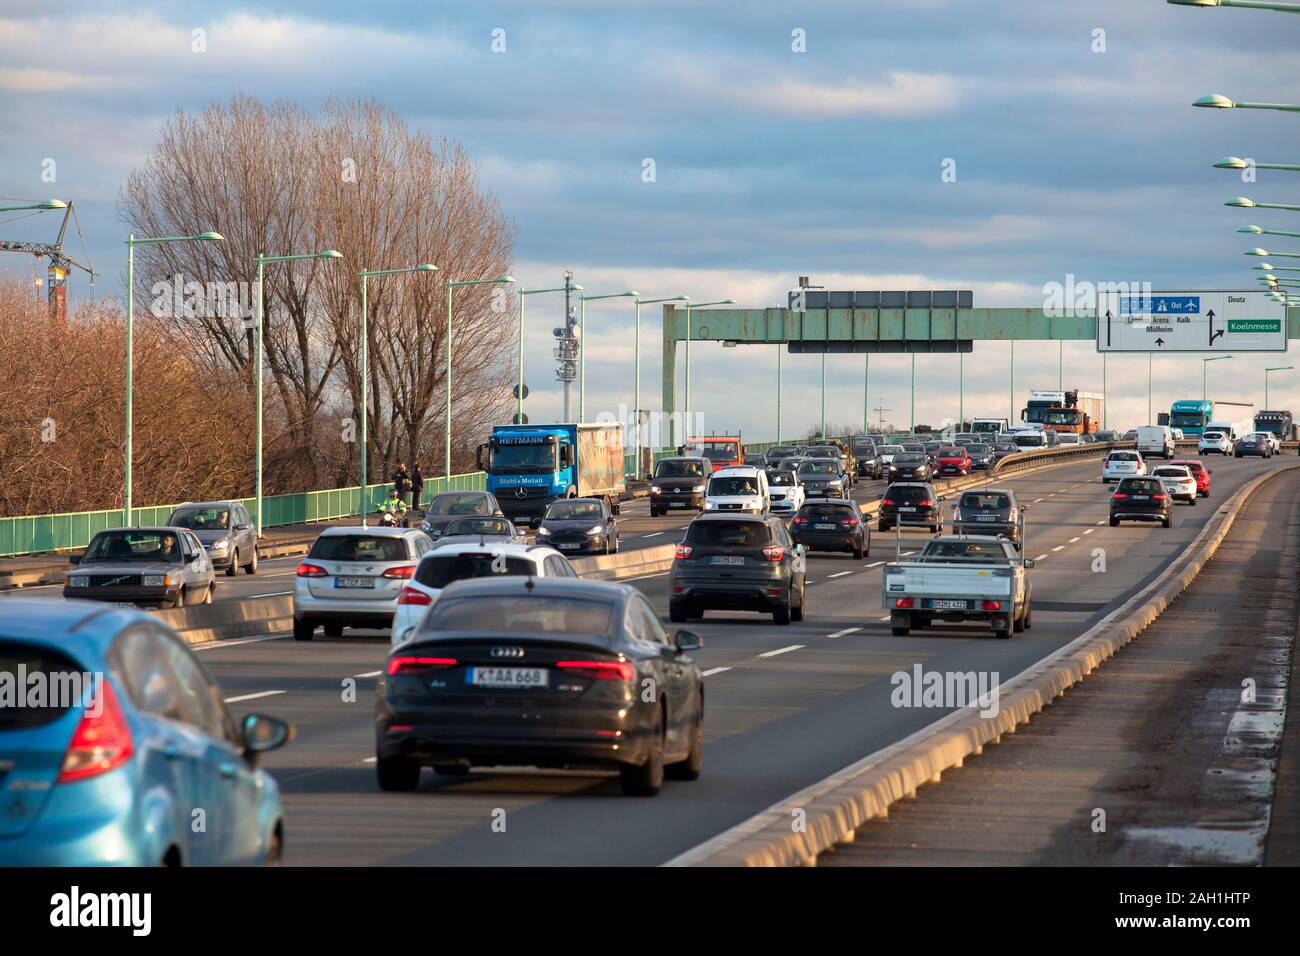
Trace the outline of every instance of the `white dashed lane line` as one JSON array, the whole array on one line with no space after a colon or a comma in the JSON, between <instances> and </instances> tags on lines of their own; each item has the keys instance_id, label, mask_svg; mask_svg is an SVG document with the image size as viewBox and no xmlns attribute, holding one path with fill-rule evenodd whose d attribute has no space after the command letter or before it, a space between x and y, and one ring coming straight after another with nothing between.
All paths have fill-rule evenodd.
<instances>
[{"instance_id":1,"label":"white dashed lane line","mask_svg":"<svg viewBox=\"0 0 1300 956\"><path fill-rule=\"evenodd\" d=\"M1040 554L1035 559L1036 561L1040 561L1045 559L1050 555L1046 554Z\"/></svg>"},{"instance_id":2,"label":"white dashed lane line","mask_svg":"<svg viewBox=\"0 0 1300 956\"><path fill-rule=\"evenodd\" d=\"M876 561L865 566L868 568L873 568L878 567L886 563L882 561Z\"/></svg>"},{"instance_id":3,"label":"white dashed lane line","mask_svg":"<svg viewBox=\"0 0 1300 956\"><path fill-rule=\"evenodd\" d=\"M1065 546L1057 546L1051 549L1051 550L1054 554L1054 552L1058 552L1064 549Z\"/></svg>"},{"instance_id":4,"label":"white dashed lane line","mask_svg":"<svg viewBox=\"0 0 1300 956\"><path fill-rule=\"evenodd\" d=\"M833 578L837 578L842 576L849 575L853 573L853 571L843 571L834 574L828 575L828 579Z\"/></svg>"},{"instance_id":5,"label":"white dashed lane line","mask_svg":"<svg viewBox=\"0 0 1300 956\"><path fill-rule=\"evenodd\" d=\"M733 668L724 666L722 667L715 667L701 672L701 677L707 677L722 673L730 670Z\"/></svg>"},{"instance_id":6,"label":"white dashed lane line","mask_svg":"<svg viewBox=\"0 0 1300 956\"><path fill-rule=\"evenodd\" d=\"M830 634L829 633L828 638L834 639L858 632L863 629L860 627L850 627Z\"/></svg>"},{"instance_id":7,"label":"white dashed lane line","mask_svg":"<svg viewBox=\"0 0 1300 956\"><path fill-rule=\"evenodd\" d=\"M1081 540L1081 537L1077 536L1072 538L1066 543L1075 543Z\"/></svg>"},{"instance_id":8,"label":"white dashed lane line","mask_svg":"<svg viewBox=\"0 0 1300 956\"><path fill-rule=\"evenodd\" d=\"M382 671L376 670L374 671L353 675L354 678L373 678L381 675Z\"/></svg>"},{"instance_id":9,"label":"white dashed lane line","mask_svg":"<svg viewBox=\"0 0 1300 956\"><path fill-rule=\"evenodd\" d=\"M224 702L228 704L263 698L283 694L287 691L279 690L272 690L233 697L224 699Z\"/></svg>"},{"instance_id":10,"label":"white dashed lane line","mask_svg":"<svg viewBox=\"0 0 1300 956\"><path fill-rule=\"evenodd\" d=\"M764 658L770 658L797 650L806 646L798 643L781 648L766 652L760 653L757 657Z\"/></svg>"},{"instance_id":11,"label":"white dashed lane line","mask_svg":"<svg viewBox=\"0 0 1300 956\"><path fill-rule=\"evenodd\" d=\"M267 598L277 596L286 596L295 592L290 591L285 591L281 592L274 592L256 595L252 595L249 599Z\"/></svg>"},{"instance_id":12,"label":"white dashed lane line","mask_svg":"<svg viewBox=\"0 0 1300 956\"><path fill-rule=\"evenodd\" d=\"M1093 533L1095 529L1088 529L1083 532L1084 535L1087 535Z\"/></svg>"}]
</instances>

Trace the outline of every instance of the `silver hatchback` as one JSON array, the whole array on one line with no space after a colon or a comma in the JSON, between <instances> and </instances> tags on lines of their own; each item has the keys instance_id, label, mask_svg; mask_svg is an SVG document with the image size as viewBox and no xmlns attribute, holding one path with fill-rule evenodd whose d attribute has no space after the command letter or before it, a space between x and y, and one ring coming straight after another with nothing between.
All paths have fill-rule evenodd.
<instances>
[{"instance_id":1,"label":"silver hatchback","mask_svg":"<svg viewBox=\"0 0 1300 956\"><path fill-rule=\"evenodd\" d=\"M311 640L317 627L323 626L328 637L340 636L344 627L391 628L399 593L413 574L420 559L433 548L433 540L419 529L343 526L326 529L315 541L310 552L298 566L294 594L294 638L301 641Z\"/></svg>"}]
</instances>

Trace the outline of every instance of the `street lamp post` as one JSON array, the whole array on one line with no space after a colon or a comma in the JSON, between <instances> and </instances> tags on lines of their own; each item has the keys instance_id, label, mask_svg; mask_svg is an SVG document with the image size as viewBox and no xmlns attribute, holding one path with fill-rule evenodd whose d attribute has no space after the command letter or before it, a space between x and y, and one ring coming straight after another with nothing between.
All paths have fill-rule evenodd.
<instances>
[{"instance_id":1,"label":"street lamp post","mask_svg":"<svg viewBox=\"0 0 1300 956\"><path fill-rule=\"evenodd\" d=\"M368 330L369 320L367 304L367 278L422 272L435 272L437 267L431 264L422 264L417 267L381 270L361 270L361 348L360 431L359 435L360 451L360 473L359 510L361 527L366 527L369 501L367 495L368 439L367 433L368 417Z\"/></svg>"},{"instance_id":2,"label":"street lamp post","mask_svg":"<svg viewBox=\"0 0 1300 956\"><path fill-rule=\"evenodd\" d=\"M1250 168L1289 171L1300 171L1300 165L1271 163L1260 163L1233 156L1221 158L1213 164L1215 168L1238 170L1242 170Z\"/></svg>"},{"instance_id":3,"label":"street lamp post","mask_svg":"<svg viewBox=\"0 0 1300 956\"><path fill-rule=\"evenodd\" d=\"M640 452L641 448L641 438L639 413L640 397L640 325L641 319L640 312L642 304L658 304L666 302L689 301L689 297L684 295L652 299L642 299L638 297L634 300L635 305L634 336L634 399L632 412L635 419L635 441L634 450L636 465L639 474L641 464Z\"/></svg>"},{"instance_id":4,"label":"street lamp post","mask_svg":"<svg viewBox=\"0 0 1300 956\"><path fill-rule=\"evenodd\" d=\"M684 420L689 429L691 407L690 400L690 347L692 330L691 319L692 310L709 306L729 304L734 304L734 299L729 298L712 302L696 303L688 302L686 308L687 323L685 341L684 370L684 407Z\"/></svg>"},{"instance_id":5,"label":"street lamp post","mask_svg":"<svg viewBox=\"0 0 1300 956\"><path fill-rule=\"evenodd\" d=\"M914 434L916 425L915 416L915 395L916 373L916 352L911 352L911 397L910 426L909 430Z\"/></svg>"},{"instance_id":6,"label":"street lamp post","mask_svg":"<svg viewBox=\"0 0 1300 956\"><path fill-rule=\"evenodd\" d=\"M1274 371L1289 370L1294 369L1294 366L1285 366L1283 367L1266 367L1264 370L1264 403L1263 408L1269 409L1269 383L1268 374Z\"/></svg>"},{"instance_id":7,"label":"street lamp post","mask_svg":"<svg viewBox=\"0 0 1300 956\"><path fill-rule=\"evenodd\" d=\"M1233 358L1233 355L1223 355L1214 357L1202 359L1203 364L1202 401L1207 400L1207 376L1208 364L1212 362Z\"/></svg>"},{"instance_id":8,"label":"street lamp post","mask_svg":"<svg viewBox=\"0 0 1300 956\"><path fill-rule=\"evenodd\" d=\"M124 526L130 527L132 521L133 397L134 255L134 246L163 243L200 241L223 241L223 235L212 230L195 235L149 238L130 235L126 241L128 248L128 278L126 324L126 346L125 439L124 502ZM65 208L66 204L59 200L47 200L34 206L14 208L41 208L46 209Z\"/></svg>"},{"instance_id":9,"label":"street lamp post","mask_svg":"<svg viewBox=\"0 0 1300 956\"><path fill-rule=\"evenodd\" d=\"M559 292L581 291L583 286L572 283L564 287L531 290L520 288L517 293L519 301L518 316L518 378L517 415L519 423L523 425L524 403L524 350L525 328L524 319L525 301L526 295Z\"/></svg>"},{"instance_id":10,"label":"street lamp post","mask_svg":"<svg viewBox=\"0 0 1300 956\"><path fill-rule=\"evenodd\" d=\"M256 535L261 539L263 528L263 377L264 355L264 291L263 280L265 264L318 259L339 259L343 257L337 250L329 249L315 253L277 256L258 255L257 260L257 302L255 380L256 459L255 495L256 499Z\"/></svg>"},{"instance_id":11,"label":"street lamp post","mask_svg":"<svg viewBox=\"0 0 1300 956\"><path fill-rule=\"evenodd\" d=\"M1218 93L1198 98L1192 105L1198 107L1206 108L1227 109L1239 108L1244 109L1262 109L1295 112L1300 112L1300 105L1293 104L1235 101Z\"/></svg>"},{"instance_id":12,"label":"street lamp post","mask_svg":"<svg viewBox=\"0 0 1300 956\"><path fill-rule=\"evenodd\" d=\"M1261 208L1280 209L1294 211L1300 211L1300 205L1256 202L1246 197L1236 197L1224 203L1225 206L1237 208Z\"/></svg>"},{"instance_id":13,"label":"street lamp post","mask_svg":"<svg viewBox=\"0 0 1300 956\"><path fill-rule=\"evenodd\" d=\"M447 280L446 286L447 296L446 339L446 368L445 372L446 384L444 469L446 490L450 490L451 467L452 403L452 305L454 288L491 284L510 284L516 281L511 275L502 275L495 278L457 281Z\"/></svg>"},{"instance_id":14,"label":"street lamp post","mask_svg":"<svg viewBox=\"0 0 1300 956\"><path fill-rule=\"evenodd\" d=\"M31 203L25 203L17 205L0 206L0 212L35 210L46 210L63 209L67 208L67 202L56 199L47 199Z\"/></svg>"},{"instance_id":15,"label":"street lamp post","mask_svg":"<svg viewBox=\"0 0 1300 956\"><path fill-rule=\"evenodd\" d=\"M639 298L639 293L634 290L629 290L619 293L592 296L580 295L579 324L580 333L579 344L579 422L585 422L585 353L586 349L585 314L585 302L606 299L628 297L635 299Z\"/></svg>"},{"instance_id":16,"label":"street lamp post","mask_svg":"<svg viewBox=\"0 0 1300 956\"><path fill-rule=\"evenodd\" d=\"M1283 236L1293 238L1300 238L1300 232L1296 232L1280 231L1264 229L1256 225L1248 225L1235 230L1239 233L1258 235L1263 234Z\"/></svg>"},{"instance_id":17,"label":"street lamp post","mask_svg":"<svg viewBox=\"0 0 1300 956\"><path fill-rule=\"evenodd\" d=\"M1182 5L1205 8L1210 7L1230 7L1267 10L1279 12L1300 13L1300 4L1279 2L1269 2L1269 0L1166 0L1170 5Z\"/></svg>"}]
</instances>

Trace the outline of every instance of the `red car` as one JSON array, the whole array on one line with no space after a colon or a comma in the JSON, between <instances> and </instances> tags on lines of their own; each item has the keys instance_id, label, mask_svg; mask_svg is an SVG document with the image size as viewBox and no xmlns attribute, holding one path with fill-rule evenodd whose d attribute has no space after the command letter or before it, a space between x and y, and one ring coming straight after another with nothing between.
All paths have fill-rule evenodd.
<instances>
[{"instance_id":1,"label":"red car","mask_svg":"<svg viewBox=\"0 0 1300 956\"><path fill-rule=\"evenodd\" d=\"M969 475L972 463L966 448L958 446L940 449L936 457L935 474Z\"/></svg>"},{"instance_id":2,"label":"red car","mask_svg":"<svg viewBox=\"0 0 1300 956\"><path fill-rule=\"evenodd\" d=\"M1210 492L1212 469L1208 469L1201 461L1193 459L1171 461L1170 465L1181 465L1187 467L1195 479L1199 497L1210 497Z\"/></svg>"}]
</instances>

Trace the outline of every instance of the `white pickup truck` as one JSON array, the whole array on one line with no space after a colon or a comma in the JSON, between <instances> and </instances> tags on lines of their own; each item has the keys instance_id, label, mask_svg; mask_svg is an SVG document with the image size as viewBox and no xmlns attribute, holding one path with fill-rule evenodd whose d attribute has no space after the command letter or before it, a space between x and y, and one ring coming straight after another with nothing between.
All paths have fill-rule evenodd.
<instances>
[{"instance_id":1,"label":"white pickup truck","mask_svg":"<svg viewBox=\"0 0 1300 956\"><path fill-rule=\"evenodd\" d=\"M893 635L906 636L912 628L924 628L937 620L957 622L968 621L989 621L997 638L1009 638L1013 630L1018 633L1031 626L1032 596L1026 570L1034 566L1034 559L1023 559L1011 542L1001 537L943 535L930 540L919 555L905 562L886 564L883 577L883 607L889 611Z\"/></svg>"}]
</instances>

